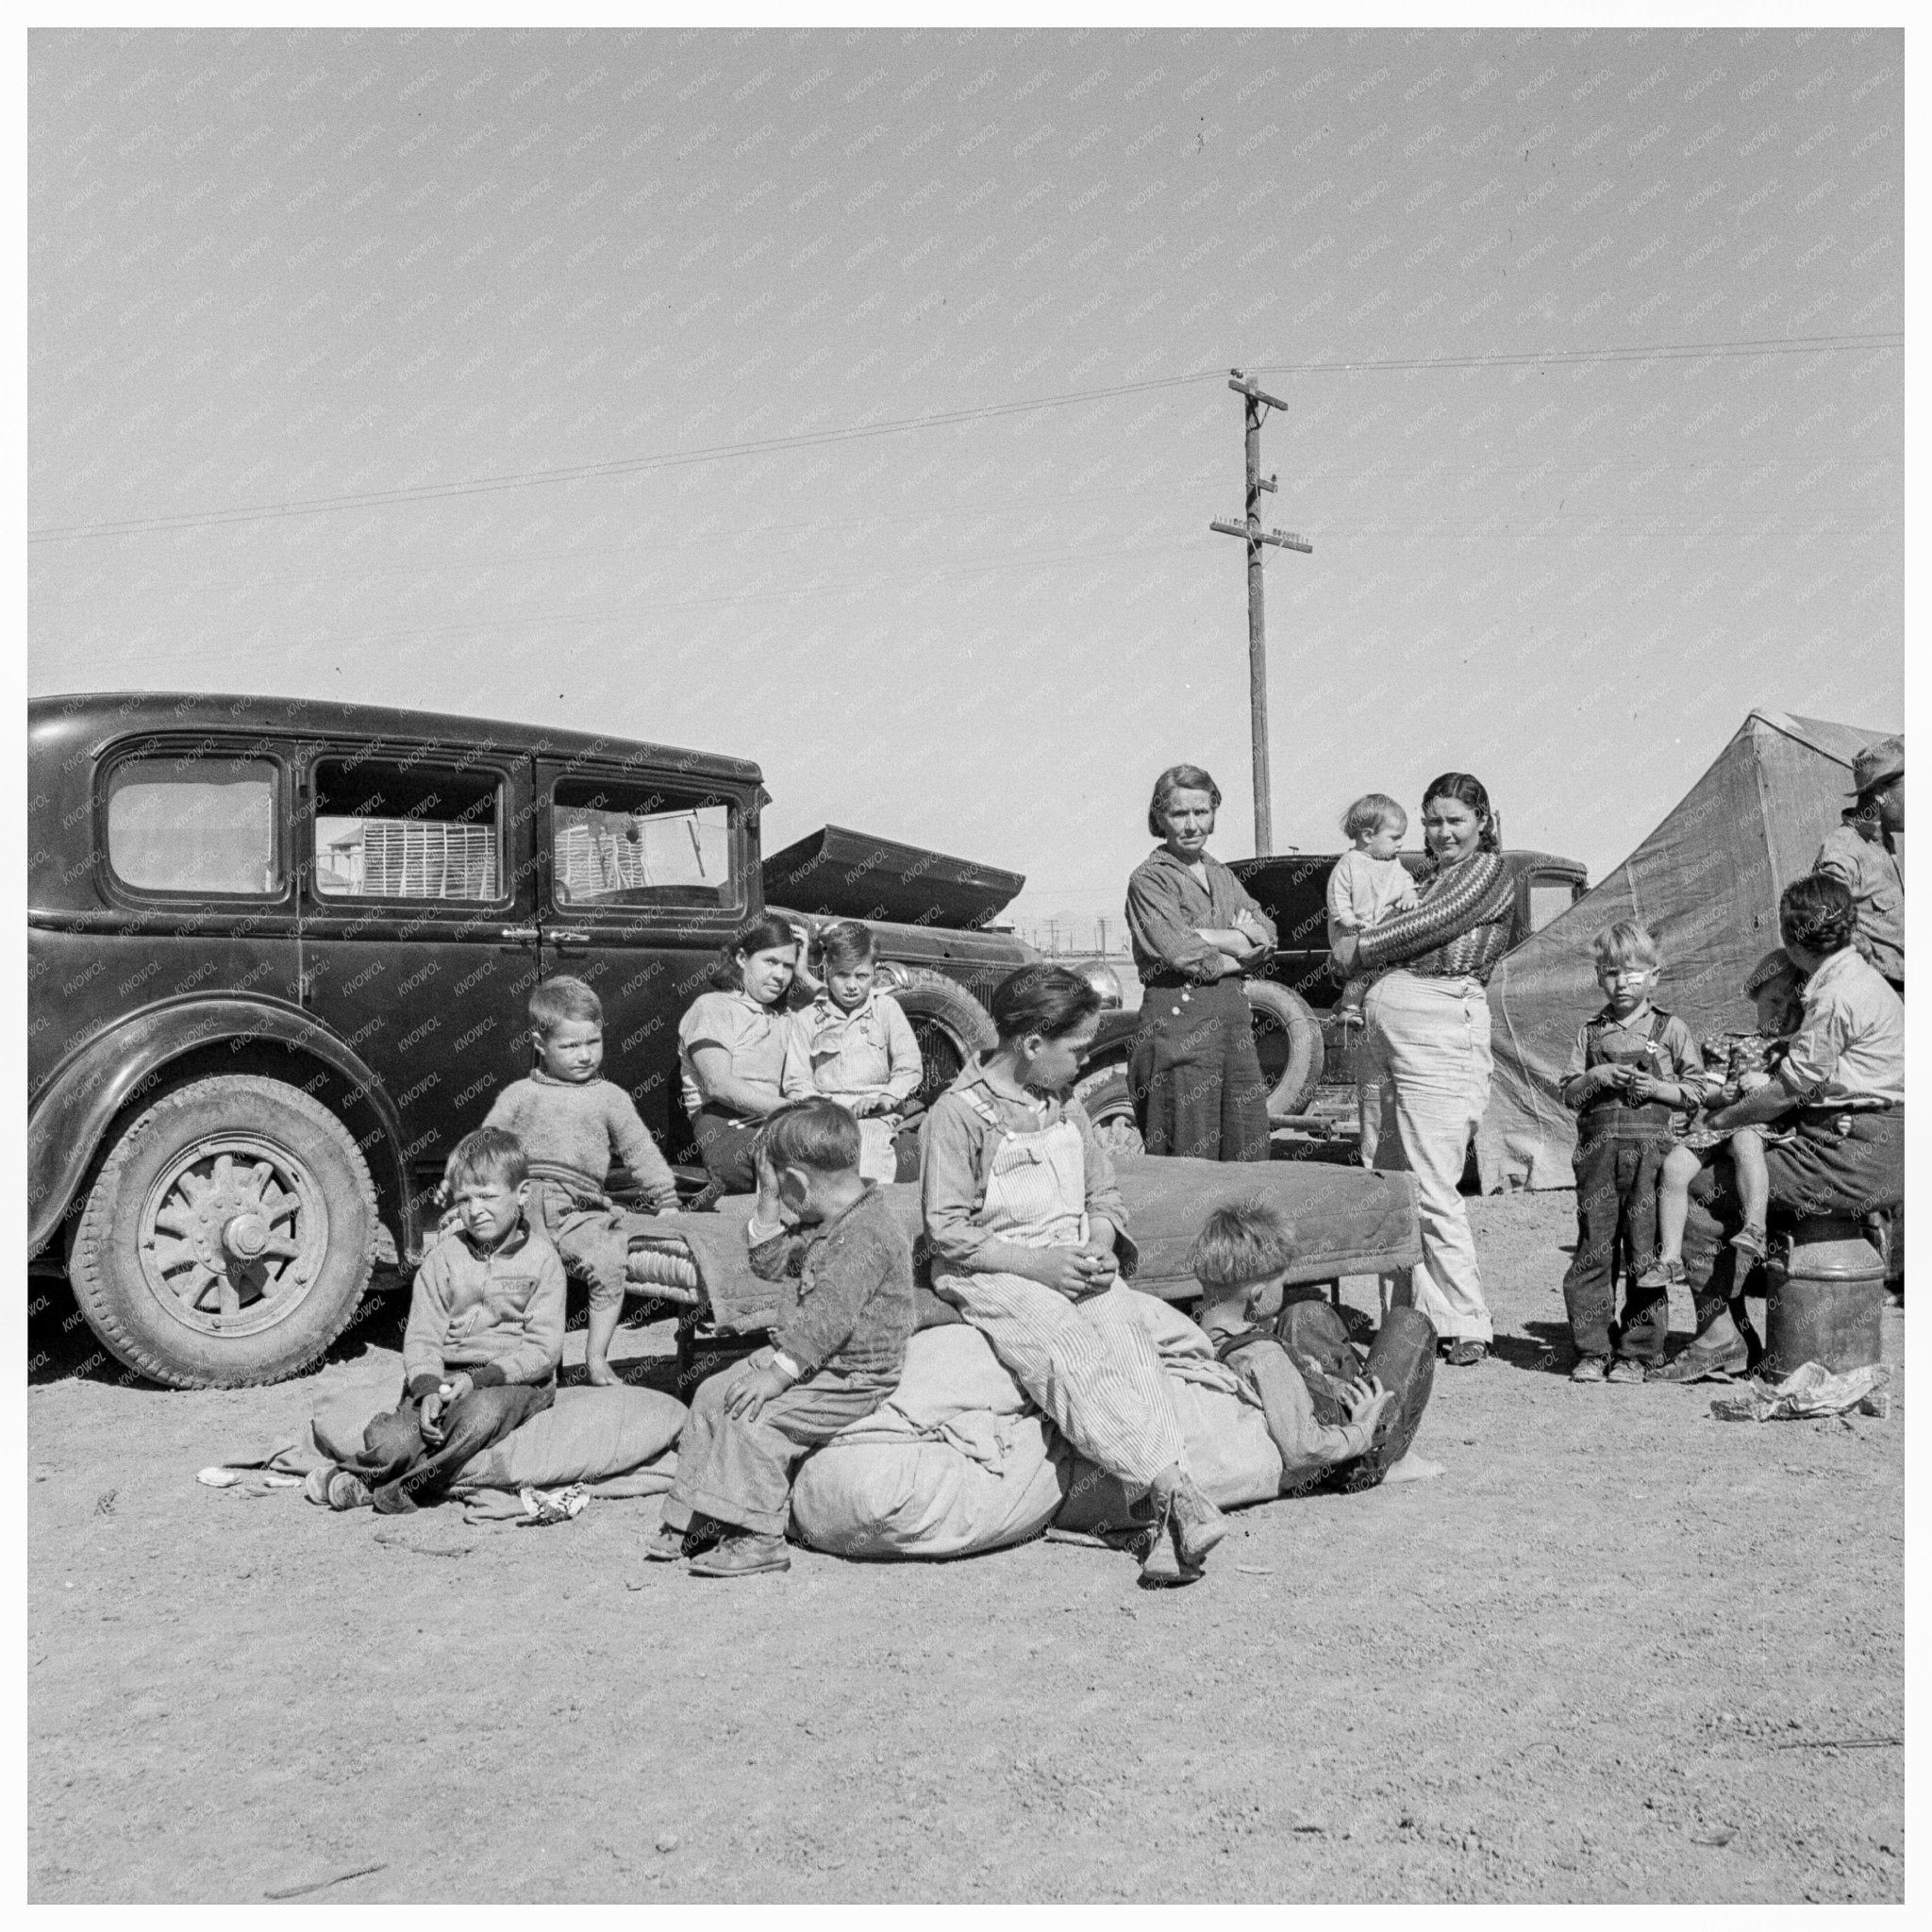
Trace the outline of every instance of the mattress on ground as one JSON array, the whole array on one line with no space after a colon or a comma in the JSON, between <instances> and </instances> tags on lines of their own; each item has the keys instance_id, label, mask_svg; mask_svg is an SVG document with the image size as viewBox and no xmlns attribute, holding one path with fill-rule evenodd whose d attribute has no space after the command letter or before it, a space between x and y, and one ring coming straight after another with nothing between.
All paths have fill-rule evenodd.
<instances>
[{"instance_id":1,"label":"mattress on ground","mask_svg":"<svg viewBox=\"0 0 1932 1932\"><path fill-rule=\"evenodd\" d=\"M1260 1198L1286 1213L1297 1231L1297 1256L1290 1282L1320 1281L1349 1274L1381 1274L1414 1265L1421 1256L1412 1176L1307 1162L1222 1163L1176 1158L1138 1157L1119 1163L1118 1174L1140 1259L1130 1277L1135 1288L1171 1301L1197 1293L1187 1257L1207 1214L1232 1200ZM730 1196L712 1213L659 1216L654 1236L683 1241L697 1265L716 1327L728 1332L755 1332L775 1324L791 1305L791 1290L756 1277L748 1264L744 1228L754 1202L751 1196ZM916 1241L922 1231L918 1185L901 1182L882 1189L901 1225Z\"/></svg>"},{"instance_id":2,"label":"mattress on ground","mask_svg":"<svg viewBox=\"0 0 1932 1932\"><path fill-rule=\"evenodd\" d=\"M1061 1504L1060 1449L1050 1427L973 1327L953 1324L914 1334L900 1385L887 1403L807 1457L798 1470L791 1499L792 1533L813 1548L852 1558L928 1559L966 1556L1023 1541L1043 1531Z\"/></svg>"}]
</instances>

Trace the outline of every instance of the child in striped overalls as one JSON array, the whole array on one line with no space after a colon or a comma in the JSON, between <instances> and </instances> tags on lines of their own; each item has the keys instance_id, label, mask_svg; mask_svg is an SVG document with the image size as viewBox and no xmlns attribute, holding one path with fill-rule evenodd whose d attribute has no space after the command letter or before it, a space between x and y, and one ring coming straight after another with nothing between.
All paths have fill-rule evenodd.
<instances>
[{"instance_id":1,"label":"child in striped overalls","mask_svg":"<svg viewBox=\"0 0 1932 1932\"><path fill-rule=\"evenodd\" d=\"M923 1133L923 1208L935 1291L981 1331L1004 1365L1079 1453L1151 1502L1152 1533L1142 1580L1159 1585L1193 1581L1227 1524L1186 1471L1182 1429L1155 1349L1124 1280L1137 1258L1112 1168L1080 1103L1066 1096L1097 1029L1101 996L1068 969L1044 964L1021 968L995 988L991 1006L999 1043L973 1060L935 1104Z\"/></svg>"},{"instance_id":2,"label":"child in striped overalls","mask_svg":"<svg viewBox=\"0 0 1932 1932\"><path fill-rule=\"evenodd\" d=\"M1656 1260L1658 1243L1658 1185L1666 1154L1704 1092L1703 1065L1696 1043L1685 1022L1651 1003L1661 964L1656 941L1642 926L1621 920L1599 932L1593 943L1596 974L1608 1004L1580 1029L1559 1091L1565 1103L1579 1112L1575 1153L1578 1241L1562 1287L1576 1353L1571 1379L1580 1382L1641 1382L1646 1362L1661 1358L1669 1328L1668 1291L1642 1287L1639 1279ZM1625 1291L1621 1319L1613 1324L1612 1279L1620 1241L1624 1248Z\"/></svg>"}]
</instances>

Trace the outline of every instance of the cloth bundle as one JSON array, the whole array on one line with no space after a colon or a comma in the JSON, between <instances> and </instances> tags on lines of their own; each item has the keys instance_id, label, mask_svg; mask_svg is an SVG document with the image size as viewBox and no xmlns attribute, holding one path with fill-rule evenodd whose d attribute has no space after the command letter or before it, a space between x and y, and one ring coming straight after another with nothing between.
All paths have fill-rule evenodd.
<instances>
[{"instance_id":1,"label":"cloth bundle","mask_svg":"<svg viewBox=\"0 0 1932 1932\"><path fill-rule=\"evenodd\" d=\"M1743 1385L1738 1393L1712 1401L1711 1415L1718 1420L1759 1422L1840 1415L1856 1408L1860 1413L1884 1419L1890 1414L1889 1370L1881 1365L1866 1365L1835 1376L1818 1361L1807 1362L1775 1386L1757 1378Z\"/></svg>"},{"instance_id":2,"label":"cloth bundle","mask_svg":"<svg viewBox=\"0 0 1932 1932\"><path fill-rule=\"evenodd\" d=\"M1038 1535L1052 1520L1062 1497L1058 1466L1066 1456L1056 1436L974 1327L953 1324L914 1334L899 1386L886 1403L808 1457L799 1469L791 1498L792 1532L811 1547L846 1557L943 1558L1008 1546Z\"/></svg>"}]
</instances>

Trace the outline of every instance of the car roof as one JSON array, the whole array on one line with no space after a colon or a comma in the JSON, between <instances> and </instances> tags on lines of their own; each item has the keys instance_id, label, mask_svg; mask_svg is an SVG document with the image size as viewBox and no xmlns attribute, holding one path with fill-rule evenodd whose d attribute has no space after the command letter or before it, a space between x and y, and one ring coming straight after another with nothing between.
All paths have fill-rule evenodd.
<instances>
[{"instance_id":1,"label":"car roof","mask_svg":"<svg viewBox=\"0 0 1932 1932\"><path fill-rule=\"evenodd\" d=\"M29 753L56 744L101 749L116 740L144 734L229 732L296 738L350 736L374 741L406 741L412 746L474 748L482 741L498 750L569 758L620 758L641 753L651 760L675 760L680 771L696 777L754 784L761 781L760 768L753 761L647 741L453 713L313 699L272 697L256 694L127 691L53 694L29 700Z\"/></svg>"}]
</instances>

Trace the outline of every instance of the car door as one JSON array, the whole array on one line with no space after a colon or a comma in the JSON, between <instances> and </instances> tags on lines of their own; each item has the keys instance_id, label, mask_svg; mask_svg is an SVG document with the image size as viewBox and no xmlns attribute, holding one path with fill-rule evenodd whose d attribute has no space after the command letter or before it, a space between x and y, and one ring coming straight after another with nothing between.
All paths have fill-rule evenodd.
<instances>
[{"instance_id":1,"label":"car door","mask_svg":"<svg viewBox=\"0 0 1932 1932\"><path fill-rule=\"evenodd\" d=\"M255 993L291 1002L297 996L297 924L288 817L291 761L285 744L238 736L157 734L116 745L100 762L92 798L93 857L102 909L79 934L60 933L44 953L47 986L63 998L61 1052L100 1027L156 1002L194 993Z\"/></svg>"},{"instance_id":2,"label":"car door","mask_svg":"<svg viewBox=\"0 0 1932 1932\"><path fill-rule=\"evenodd\" d=\"M541 846L542 972L580 976L601 996L605 1014L605 1075L632 1094L646 1125L672 1162L691 1166L698 1159L678 1093L677 1024L691 1002L710 987L722 946L748 915L755 793L749 787L712 786L666 762L661 771L639 762L537 759L535 773Z\"/></svg>"},{"instance_id":3,"label":"car door","mask_svg":"<svg viewBox=\"0 0 1932 1932\"><path fill-rule=\"evenodd\" d=\"M498 1091L531 1067L525 1006L539 962L527 757L367 741L315 743L305 748L300 768L302 1003L358 1052L398 1110L412 1191L431 1224L436 1212L428 1204L454 1141L480 1124Z\"/></svg>"}]
</instances>

